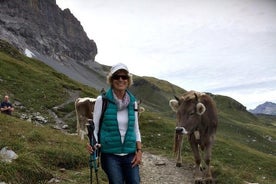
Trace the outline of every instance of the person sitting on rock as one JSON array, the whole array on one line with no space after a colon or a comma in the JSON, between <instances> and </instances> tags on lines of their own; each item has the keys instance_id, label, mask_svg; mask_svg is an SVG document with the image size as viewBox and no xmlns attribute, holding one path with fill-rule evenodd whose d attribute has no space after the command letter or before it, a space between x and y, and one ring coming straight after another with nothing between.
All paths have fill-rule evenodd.
<instances>
[{"instance_id":1,"label":"person sitting on rock","mask_svg":"<svg viewBox=\"0 0 276 184\"><path fill-rule=\"evenodd\" d=\"M14 110L14 109L13 105L9 102L9 96L7 95L5 95L3 102L1 104L1 113L2 113L6 114L11 115L11 114Z\"/></svg>"}]
</instances>

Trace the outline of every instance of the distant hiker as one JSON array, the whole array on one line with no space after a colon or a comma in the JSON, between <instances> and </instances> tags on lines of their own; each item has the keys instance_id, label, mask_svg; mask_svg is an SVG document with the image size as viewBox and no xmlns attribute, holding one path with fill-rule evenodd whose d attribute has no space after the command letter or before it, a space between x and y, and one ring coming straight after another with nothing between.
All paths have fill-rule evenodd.
<instances>
[{"instance_id":1,"label":"distant hiker","mask_svg":"<svg viewBox=\"0 0 276 184\"><path fill-rule=\"evenodd\" d=\"M95 138L99 145L101 150L101 165L108 177L109 184L122 184L127 183L136 184L140 184L139 164L141 164L142 158L142 150L141 138L138 121L138 105L136 100L132 93L127 88L133 83L131 74L130 74L126 65L119 63L112 67L107 77L107 81L110 87L105 94L98 96L95 105L93 119L95 126L95 130L94 132ZM103 99L109 100L101 122L100 121L102 110ZM88 143L87 148L91 155L94 150Z\"/></svg>"},{"instance_id":2,"label":"distant hiker","mask_svg":"<svg viewBox=\"0 0 276 184\"><path fill-rule=\"evenodd\" d=\"M3 102L1 104L1 113L2 113L6 114L11 115L11 114L14 110L14 109L13 105L9 102L9 97L10 96L6 95L5 94Z\"/></svg>"}]
</instances>

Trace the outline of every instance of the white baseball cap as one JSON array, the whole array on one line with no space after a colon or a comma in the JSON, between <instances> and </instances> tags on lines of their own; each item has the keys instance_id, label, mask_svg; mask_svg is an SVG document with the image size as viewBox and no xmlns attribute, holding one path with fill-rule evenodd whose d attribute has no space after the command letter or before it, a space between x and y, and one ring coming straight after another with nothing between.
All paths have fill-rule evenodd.
<instances>
[{"instance_id":1,"label":"white baseball cap","mask_svg":"<svg viewBox=\"0 0 276 184\"><path fill-rule=\"evenodd\" d=\"M113 75L116 71L120 70L124 70L128 72L129 72L129 71L126 65L122 63L118 63L118 64L113 65L110 71L110 74Z\"/></svg>"}]
</instances>

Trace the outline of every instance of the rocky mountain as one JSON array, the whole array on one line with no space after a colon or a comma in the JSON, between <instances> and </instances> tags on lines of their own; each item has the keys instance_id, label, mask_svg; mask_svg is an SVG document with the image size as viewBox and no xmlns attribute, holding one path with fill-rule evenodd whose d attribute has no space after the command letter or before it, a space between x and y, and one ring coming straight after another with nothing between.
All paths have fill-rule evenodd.
<instances>
[{"instance_id":1,"label":"rocky mountain","mask_svg":"<svg viewBox=\"0 0 276 184\"><path fill-rule=\"evenodd\" d=\"M94 61L97 53L97 48L95 42L89 39L83 29L80 23L68 9L62 11L56 4L56 0L0 0L0 37L3 39L8 41L22 51L28 49L33 52L36 51L43 55L50 56L58 60L64 61L70 59L81 61L87 61L89 60Z\"/></svg>"},{"instance_id":2,"label":"rocky mountain","mask_svg":"<svg viewBox=\"0 0 276 184\"><path fill-rule=\"evenodd\" d=\"M82 26L78 20L74 16L69 9L61 10L57 5L55 0L0 0L0 39L5 40L20 50L20 52L30 57L36 58L50 66L59 72L64 74L77 81L89 86L99 89L106 87L105 78L106 67L101 65L94 60L97 53L97 47L95 42L89 39Z\"/></svg>"},{"instance_id":3,"label":"rocky mountain","mask_svg":"<svg viewBox=\"0 0 276 184\"><path fill-rule=\"evenodd\" d=\"M251 110L249 110L251 113L256 114L263 114L272 115L276 115L276 104L271 102L266 102L262 104L257 106L255 109Z\"/></svg>"}]
</instances>

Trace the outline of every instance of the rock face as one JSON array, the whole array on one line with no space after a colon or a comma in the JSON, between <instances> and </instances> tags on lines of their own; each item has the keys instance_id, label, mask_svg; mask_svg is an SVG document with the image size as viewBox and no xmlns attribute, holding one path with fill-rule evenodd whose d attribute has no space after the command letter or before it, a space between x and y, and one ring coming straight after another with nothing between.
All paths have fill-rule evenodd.
<instances>
[{"instance_id":1,"label":"rock face","mask_svg":"<svg viewBox=\"0 0 276 184\"><path fill-rule=\"evenodd\" d=\"M276 115L276 104L271 102L266 102L262 104L257 106L254 110L249 110L251 113L256 114L263 114L272 115Z\"/></svg>"},{"instance_id":2,"label":"rock face","mask_svg":"<svg viewBox=\"0 0 276 184\"><path fill-rule=\"evenodd\" d=\"M47 56L60 61L66 61L71 59L77 61L95 61L95 57L97 53L96 43L88 38L80 23L68 9L62 11L56 4L56 0L0 0L0 38L7 41L15 46L23 53L26 49L37 52L42 55Z\"/></svg>"}]
</instances>

